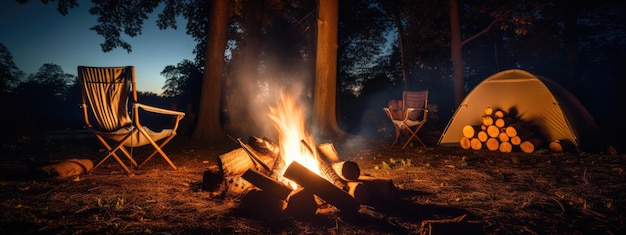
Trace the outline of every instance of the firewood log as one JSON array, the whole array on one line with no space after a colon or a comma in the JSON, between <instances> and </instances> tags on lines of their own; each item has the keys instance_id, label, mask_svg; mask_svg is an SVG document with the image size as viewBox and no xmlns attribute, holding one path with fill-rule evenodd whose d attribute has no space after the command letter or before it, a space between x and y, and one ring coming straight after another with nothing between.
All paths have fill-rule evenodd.
<instances>
[{"instance_id":1,"label":"firewood log","mask_svg":"<svg viewBox=\"0 0 626 235\"><path fill-rule=\"evenodd\" d=\"M500 128L503 128L514 123L514 119L510 117L501 117L503 118L499 118L495 119L494 124L495 125Z\"/></svg>"},{"instance_id":2,"label":"firewood log","mask_svg":"<svg viewBox=\"0 0 626 235\"><path fill-rule=\"evenodd\" d=\"M498 149L499 149L500 152L504 153L508 153L512 152L512 150L513 148L511 143L509 142L501 142Z\"/></svg>"},{"instance_id":3,"label":"firewood log","mask_svg":"<svg viewBox=\"0 0 626 235\"><path fill-rule=\"evenodd\" d=\"M498 110L494 112L493 115L495 118L500 119L504 118L506 116L506 112L502 110Z\"/></svg>"},{"instance_id":4,"label":"firewood log","mask_svg":"<svg viewBox=\"0 0 626 235\"><path fill-rule=\"evenodd\" d=\"M493 125L494 121L493 117L491 116L486 115L482 117L482 125L488 126Z\"/></svg>"},{"instance_id":5,"label":"firewood log","mask_svg":"<svg viewBox=\"0 0 626 235\"><path fill-rule=\"evenodd\" d=\"M480 131L480 127L478 126L465 125L462 130L463 136L469 138L477 137L475 135Z\"/></svg>"},{"instance_id":6,"label":"firewood log","mask_svg":"<svg viewBox=\"0 0 626 235\"><path fill-rule=\"evenodd\" d=\"M462 137L459 142L461 147L464 149L470 149L471 145L470 140L470 138L466 137Z\"/></svg>"},{"instance_id":7,"label":"firewood log","mask_svg":"<svg viewBox=\"0 0 626 235\"><path fill-rule=\"evenodd\" d=\"M528 140L534 137L534 133L532 128L530 124L528 122L522 121L518 121L506 127L505 132L511 137L516 136L520 136L520 137L524 142L524 140Z\"/></svg>"},{"instance_id":8,"label":"firewood log","mask_svg":"<svg viewBox=\"0 0 626 235\"><path fill-rule=\"evenodd\" d=\"M486 142L489 137L486 131L479 131L476 137L476 139L477 137L479 141L480 139L480 142Z\"/></svg>"},{"instance_id":9,"label":"firewood log","mask_svg":"<svg viewBox=\"0 0 626 235\"><path fill-rule=\"evenodd\" d=\"M488 108L485 108L484 113L484 115L489 116L491 116L493 114L494 110L494 109L490 107L486 107Z\"/></svg>"},{"instance_id":10,"label":"firewood log","mask_svg":"<svg viewBox=\"0 0 626 235\"><path fill-rule=\"evenodd\" d=\"M499 133L500 133L500 129L494 125L490 125L488 126L487 127L487 133L489 137L498 137Z\"/></svg>"},{"instance_id":11,"label":"firewood log","mask_svg":"<svg viewBox=\"0 0 626 235\"><path fill-rule=\"evenodd\" d=\"M499 132L498 139L501 142L509 142L510 138L505 132L501 132L500 134Z\"/></svg>"},{"instance_id":12,"label":"firewood log","mask_svg":"<svg viewBox=\"0 0 626 235\"><path fill-rule=\"evenodd\" d=\"M333 169L342 180L347 181L353 181L358 179L360 174L360 169L357 163L352 161L343 161L339 162L336 162L331 165Z\"/></svg>"},{"instance_id":13,"label":"firewood log","mask_svg":"<svg viewBox=\"0 0 626 235\"><path fill-rule=\"evenodd\" d=\"M309 190L305 188L300 188L295 190L289 195L287 200L287 204L284 210L284 212L291 216L298 218L309 218L313 216L318 209L318 205L316 201L313 193Z\"/></svg>"},{"instance_id":14,"label":"firewood log","mask_svg":"<svg viewBox=\"0 0 626 235\"><path fill-rule=\"evenodd\" d=\"M242 194L239 206L235 209L250 216L271 220L282 216L285 208L287 206L285 201L277 198L270 192L265 191L254 188Z\"/></svg>"},{"instance_id":15,"label":"firewood log","mask_svg":"<svg viewBox=\"0 0 626 235\"><path fill-rule=\"evenodd\" d=\"M517 146L521 144L522 140L521 139L519 136L512 136L514 137L510 137L509 142L513 145Z\"/></svg>"},{"instance_id":16,"label":"firewood log","mask_svg":"<svg viewBox=\"0 0 626 235\"><path fill-rule=\"evenodd\" d=\"M292 189L286 185L282 183L270 178L255 170L250 167L241 177L246 180L262 190L267 191L274 195L278 198L282 200L286 199L289 194L291 193Z\"/></svg>"},{"instance_id":17,"label":"firewood log","mask_svg":"<svg viewBox=\"0 0 626 235\"><path fill-rule=\"evenodd\" d=\"M560 142L559 140L554 140L549 143L549 147L550 151L557 153L563 152L563 147Z\"/></svg>"},{"instance_id":18,"label":"firewood log","mask_svg":"<svg viewBox=\"0 0 626 235\"><path fill-rule=\"evenodd\" d=\"M499 142L497 138L490 137L485 143L486 148L492 151L498 150L499 146Z\"/></svg>"},{"instance_id":19,"label":"firewood log","mask_svg":"<svg viewBox=\"0 0 626 235\"><path fill-rule=\"evenodd\" d=\"M553 152L558 152L556 153L563 152L577 152L576 145L571 142L572 141L566 140L554 140L549 143L549 149Z\"/></svg>"},{"instance_id":20,"label":"firewood log","mask_svg":"<svg viewBox=\"0 0 626 235\"><path fill-rule=\"evenodd\" d=\"M532 138L532 139L524 141L519 145L521 150L525 153L532 153L536 150L543 146L543 140L539 138Z\"/></svg>"},{"instance_id":21,"label":"firewood log","mask_svg":"<svg viewBox=\"0 0 626 235\"><path fill-rule=\"evenodd\" d=\"M334 162L338 162L341 160L340 159L337 152L332 143L322 143L324 144L319 144L317 147L319 153L327 160L334 163Z\"/></svg>"},{"instance_id":22,"label":"firewood log","mask_svg":"<svg viewBox=\"0 0 626 235\"><path fill-rule=\"evenodd\" d=\"M217 160L218 165L223 175L228 176L242 175L246 171L251 168L256 168L256 166L252 159L251 159L243 148L239 148L223 154L218 157Z\"/></svg>"},{"instance_id":23,"label":"firewood log","mask_svg":"<svg viewBox=\"0 0 626 235\"><path fill-rule=\"evenodd\" d=\"M349 188L348 194L355 198L359 204L364 205L371 205L370 199L369 197L369 193L364 183L360 182L356 182L354 181L352 182L347 182L347 184Z\"/></svg>"},{"instance_id":24,"label":"firewood log","mask_svg":"<svg viewBox=\"0 0 626 235\"><path fill-rule=\"evenodd\" d=\"M483 145L483 141L482 143L478 138L472 138L471 140L470 138L470 143L471 149L476 150L478 150L482 149Z\"/></svg>"},{"instance_id":25,"label":"firewood log","mask_svg":"<svg viewBox=\"0 0 626 235\"><path fill-rule=\"evenodd\" d=\"M367 191L368 201L367 205L376 206L381 206L388 205L394 202L398 197L398 190L391 179L378 178L369 176L363 176L363 175L359 177L358 182L362 183Z\"/></svg>"},{"instance_id":26,"label":"firewood log","mask_svg":"<svg viewBox=\"0 0 626 235\"><path fill-rule=\"evenodd\" d=\"M319 168L322 175L327 178L330 182L340 189L347 192L348 188L345 183L332 167L332 166L327 163L319 154L316 154L311 147L305 140L301 140L301 144L315 157L319 164Z\"/></svg>"},{"instance_id":27,"label":"firewood log","mask_svg":"<svg viewBox=\"0 0 626 235\"><path fill-rule=\"evenodd\" d=\"M332 205L344 212L356 212L359 208L359 204L356 199L327 180L321 177L297 162L294 161L289 165L285 171L284 176L298 184Z\"/></svg>"},{"instance_id":28,"label":"firewood log","mask_svg":"<svg viewBox=\"0 0 626 235\"><path fill-rule=\"evenodd\" d=\"M248 145L254 150L260 153L261 154L267 155L273 158L277 157L280 151L279 145L273 141L266 137L259 138L257 137L251 136L248 140Z\"/></svg>"}]
</instances>

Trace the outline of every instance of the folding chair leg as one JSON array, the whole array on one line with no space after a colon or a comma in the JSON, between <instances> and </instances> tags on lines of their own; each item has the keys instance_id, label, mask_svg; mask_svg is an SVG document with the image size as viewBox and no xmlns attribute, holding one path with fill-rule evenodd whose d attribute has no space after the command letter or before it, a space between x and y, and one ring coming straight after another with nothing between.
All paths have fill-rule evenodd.
<instances>
[{"instance_id":1,"label":"folding chair leg","mask_svg":"<svg viewBox=\"0 0 626 235\"><path fill-rule=\"evenodd\" d=\"M396 125L394 123L395 133L395 138L392 144L391 145L392 147L396 145L394 144L398 144L397 143L401 134L401 132L400 128Z\"/></svg>"},{"instance_id":2,"label":"folding chair leg","mask_svg":"<svg viewBox=\"0 0 626 235\"><path fill-rule=\"evenodd\" d=\"M412 140L415 139L424 147L427 147L417 135L417 134L421 128L421 126L418 126L414 132L411 128L407 128L408 130L411 134L403 146L402 149L405 149Z\"/></svg>"},{"instance_id":3,"label":"folding chair leg","mask_svg":"<svg viewBox=\"0 0 626 235\"><path fill-rule=\"evenodd\" d=\"M123 145L127 140L130 135L128 136L118 143L115 148L111 148L109 144L100 136L96 135L100 142L104 145L107 150L107 154L98 160L94 166L90 171L90 172L98 167L103 163L110 157L113 157L116 161L127 173L132 174L129 168L123 162L116 153L117 150L123 149L124 154L135 164L137 164L136 163L124 148Z\"/></svg>"},{"instance_id":4,"label":"folding chair leg","mask_svg":"<svg viewBox=\"0 0 626 235\"><path fill-rule=\"evenodd\" d=\"M175 135L173 134L171 135L162 142L161 145L157 145L153 140L149 138L148 134L142 129L138 130L146 136L152 145L155 149L151 154L138 165L138 168L142 166L154 156L155 156L157 152L161 155L164 160L175 170L177 170L176 166L162 150L162 147L170 141Z\"/></svg>"}]
</instances>

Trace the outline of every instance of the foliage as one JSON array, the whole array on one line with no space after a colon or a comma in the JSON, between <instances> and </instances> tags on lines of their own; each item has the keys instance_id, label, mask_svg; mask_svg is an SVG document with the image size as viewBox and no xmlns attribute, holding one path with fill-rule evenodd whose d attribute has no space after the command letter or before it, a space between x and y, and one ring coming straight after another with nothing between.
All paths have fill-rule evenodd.
<instances>
[{"instance_id":1,"label":"foliage","mask_svg":"<svg viewBox=\"0 0 626 235\"><path fill-rule=\"evenodd\" d=\"M23 72L19 70L19 69L14 62L12 54L4 44L0 43L0 94L5 94L11 91L18 83L20 78L23 76Z\"/></svg>"}]
</instances>

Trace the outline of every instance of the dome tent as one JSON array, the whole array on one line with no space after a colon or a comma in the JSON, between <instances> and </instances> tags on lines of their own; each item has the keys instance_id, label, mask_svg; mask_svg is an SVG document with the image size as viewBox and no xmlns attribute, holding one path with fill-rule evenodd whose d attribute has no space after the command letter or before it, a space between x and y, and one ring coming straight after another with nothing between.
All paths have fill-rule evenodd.
<instances>
[{"instance_id":1,"label":"dome tent","mask_svg":"<svg viewBox=\"0 0 626 235\"><path fill-rule=\"evenodd\" d=\"M512 69L497 73L487 78L476 86L465 98L458 107L441 136L437 145L442 146L459 146L460 141L463 136L462 129L465 125L480 125L485 108L489 107L506 111L514 111L519 119L530 123L538 128L539 134L549 141L554 140L565 140L574 144L577 148L584 147L597 147L593 142L598 139L599 129L592 117L582 104L569 92L558 84L550 80L519 69Z\"/></svg>"}]
</instances>

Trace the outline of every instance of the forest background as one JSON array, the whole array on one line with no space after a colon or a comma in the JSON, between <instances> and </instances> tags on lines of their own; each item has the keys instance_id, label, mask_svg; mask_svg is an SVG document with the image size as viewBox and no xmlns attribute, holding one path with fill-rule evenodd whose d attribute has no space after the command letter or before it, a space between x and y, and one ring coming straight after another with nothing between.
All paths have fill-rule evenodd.
<instances>
[{"instance_id":1,"label":"forest background","mask_svg":"<svg viewBox=\"0 0 626 235\"><path fill-rule=\"evenodd\" d=\"M624 126L619 115L624 107L626 73L621 69L626 67L626 41L622 40L626 33L626 3L614 0L601 1L581 0L530 1L520 0L509 1L439 0L419 1L401 0L393 1L359 0L355 1L338 1L336 111L339 127L349 133L375 137L392 135L392 129L382 109L390 99L399 99L403 90L429 90L431 112L426 131L442 131L459 103L458 88L465 94L487 77L502 70L517 68L552 79L572 92L591 113L612 144L623 143ZM226 43L219 98L221 131L232 136L269 135L268 126L257 120L273 102L277 90L296 86L303 91L301 104L308 107L312 104L315 76L315 53L317 45L318 2L309 0L277 1L228 1ZM80 94L75 77L52 62L44 64L35 74L25 74L13 62L10 50L0 43L0 103L5 111L1 123L10 123L2 136L3 148L10 148L25 140L44 136L46 131L83 129L80 108ZM165 9L158 22L160 28L172 27L176 15L183 15L188 20L187 33L199 43L194 52L196 58L163 68L162 74L167 78L162 95L142 91L139 100L144 103L174 108L189 113L179 134L190 136L202 120L196 115L203 104L201 87L206 73L207 45L211 37L208 28L215 6L208 3L200 4L195 1L181 1L176 7ZM130 50L131 46L120 40L111 41L103 27L111 25L104 18L93 29L104 37L103 52L118 47ZM158 1L128 1L128 9L138 12L150 12L164 2ZM60 14L71 9L75 1L61 0L57 2ZM114 6L102 4L89 13L97 15ZM120 25L141 25L145 19L137 21L130 19ZM136 33L141 27L125 31L118 25L117 32ZM458 65L461 69L462 85L455 83L459 72ZM455 3L458 7L458 19L453 18ZM456 31L453 22L460 22ZM455 55L455 47L462 53Z\"/></svg>"}]
</instances>

